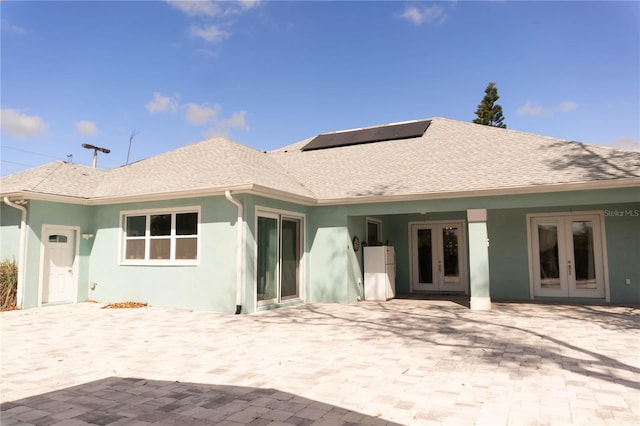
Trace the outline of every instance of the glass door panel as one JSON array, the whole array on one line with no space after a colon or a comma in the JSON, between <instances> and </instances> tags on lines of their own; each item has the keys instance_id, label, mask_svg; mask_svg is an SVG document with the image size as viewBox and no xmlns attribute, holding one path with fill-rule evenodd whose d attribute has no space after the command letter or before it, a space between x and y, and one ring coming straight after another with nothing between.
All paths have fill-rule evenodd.
<instances>
[{"instance_id":1,"label":"glass door panel","mask_svg":"<svg viewBox=\"0 0 640 426\"><path fill-rule=\"evenodd\" d=\"M597 288L594 246L593 229L593 223L590 221L573 221L572 226L573 250L575 278L575 285L576 289L593 289Z\"/></svg>"},{"instance_id":2,"label":"glass door panel","mask_svg":"<svg viewBox=\"0 0 640 426\"><path fill-rule=\"evenodd\" d=\"M532 219L532 236L535 242L535 246L532 251L534 259L533 270L535 292L536 296L555 297L566 297L568 293L568 283L567 278L568 264L565 233L565 223L563 217L541 217Z\"/></svg>"},{"instance_id":3,"label":"glass door panel","mask_svg":"<svg viewBox=\"0 0 640 426\"><path fill-rule=\"evenodd\" d=\"M278 265L278 220L274 218L258 216L257 261L257 301L273 300L277 299L277 283L278 279L277 275Z\"/></svg>"},{"instance_id":4,"label":"glass door panel","mask_svg":"<svg viewBox=\"0 0 640 426\"><path fill-rule=\"evenodd\" d=\"M549 224L546 223L537 225L540 278L540 283L543 288L560 288L560 283L558 241L558 226L555 224Z\"/></svg>"},{"instance_id":5,"label":"glass door panel","mask_svg":"<svg viewBox=\"0 0 640 426\"><path fill-rule=\"evenodd\" d=\"M417 232L418 256L418 267L419 283L424 284L433 284L433 270L432 247L432 234L431 229L419 229Z\"/></svg>"},{"instance_id":6,"label":"glass door panel","mask_svg":"<svg viewBox=\"0 0 640 426\"><path fill-rule=\"evenodd\" d=\"M451 283L458 284L460 277L459 257L458 250L458 229L454 227L444 227L442 230L442 252L443 278L445 283Z\"/></svg>"},{"instance_id":7,"label":"glass door panel","mask_svg":"<svg viewBox=\"0 0 640 426\"><path fill-rule=\"evenodd\" d=\"M282 219L281 243L281 299L294 298L299 296L299 275L300 253L300 220L296 219Z\"/></svg>"}]
</instances>

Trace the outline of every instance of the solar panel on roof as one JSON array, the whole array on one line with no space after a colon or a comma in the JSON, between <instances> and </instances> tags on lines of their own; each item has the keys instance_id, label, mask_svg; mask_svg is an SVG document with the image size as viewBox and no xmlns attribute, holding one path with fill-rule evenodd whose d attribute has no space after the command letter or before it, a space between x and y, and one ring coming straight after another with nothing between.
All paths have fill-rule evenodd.
<instances>
[{"instance_id":1,"label":"solar panel on roof","mask_svg":"<svg viewBox=\"0 0 640 426\"><path fill-rule=\"evenodd\" d=\"M368 143L404 139L422 136L430 125L431 120L423 120L414 122L383 126L371 128L334 133L330 133L322 134L316 137L303 147L301 151L306 151L339 147Z\"/></svg>"}]
</instances>

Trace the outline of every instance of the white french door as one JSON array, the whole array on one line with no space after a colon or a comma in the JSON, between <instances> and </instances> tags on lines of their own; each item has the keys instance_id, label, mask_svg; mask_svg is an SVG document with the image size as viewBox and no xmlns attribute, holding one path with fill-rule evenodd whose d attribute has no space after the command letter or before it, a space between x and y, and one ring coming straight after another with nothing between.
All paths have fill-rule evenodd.
<instances>
[{"instance_id":1,"label":"white french door","mask_svg":"<svg viewBox=\"0 0 640 426\"><path fill-rule=\"evenodd\" d=\"M464 291L466 280L466 247L463 222L428 223L410 224L412 265L412 290L441 291Z\"/></svg>"},{"instance_id":2,"label":"white french door","mask_svg":"<svg viewBox=\"0 0 640 426\"><path fill-rule=\"evenodd\" d=\"M601 298L605 298L604 266L601 222L599 214L569 214L554 216L532 216L530 220L533 290L534 296Z\"/></svg>"}]
</instances>

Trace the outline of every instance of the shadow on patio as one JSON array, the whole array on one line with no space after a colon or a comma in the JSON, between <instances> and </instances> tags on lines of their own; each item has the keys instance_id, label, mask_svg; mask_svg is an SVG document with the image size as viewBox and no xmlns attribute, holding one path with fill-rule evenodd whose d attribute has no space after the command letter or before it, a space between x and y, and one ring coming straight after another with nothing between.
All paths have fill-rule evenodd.
<instances>
[{"instance_id":1,"label":"shadow on patio","mask_svg":"<svg viewBox=\"0 0 640 426\"><path fill-rule=\"evenodd\" d=\"M607 340L606 333L613 333L629 344L638 344L634 335L640 327L640 311L634 307L590 306L558 304L514 303L494 303L491 311L469 311L466 297L454 297L444 296L405 300L397 299L387 302L362 302L339 309L327 309L325 305L308 304L298 308L274 312L273 318L260 317L260 321L286 321L299 322L307 326L357 327L353 333L361 342L376 339L399 340L403 346L423 345L439 348L447 347L452 358L473 359L498 367L514 376L544 374L558 369L633 389L640 390L640 384L636 379L640 370L634 363L637 359L619 359L610 354L614 342ZM598 347L590 346L598 340Z\"/></svg>"},{"instance_id":2,"label":"shadow on patio","mask_svg":"<svg viewBox=\"0 0 640 426\"><path fill-rule=\"evenodd\" d=\"M208 425L226 422L230 424L267 424L273 422L296 425L307 425L319 420L329 424L344 424L393 425L394 423L273 389L164 381L133 378L108 377L104 379L15 401L3 403L1 407L2 425L23 424L48 425L67 420L76 424L116 425L125 424Z\"/></svg>"}]
</instances>

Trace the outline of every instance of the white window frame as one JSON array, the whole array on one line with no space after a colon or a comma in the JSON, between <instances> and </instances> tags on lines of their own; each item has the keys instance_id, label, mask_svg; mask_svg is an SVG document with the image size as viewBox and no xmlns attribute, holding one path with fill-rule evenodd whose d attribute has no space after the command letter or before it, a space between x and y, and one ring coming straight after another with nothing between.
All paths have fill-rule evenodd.
<instances>
[{"instance_id":1,"label":"white window frame","mask_svg":"<svg viewBox=\"0 0 640 426\"><path fill-rule=\"evenodd\" d=\"M138 210L120 211L120 232L119 251L118 256L120 265L168 266L191 266L200 264L201 254L201 240L202 236L201 223L201 206L189 206L187 207L150 209ZM175 259L175 249L177 240L183 238L193 238L193 235L185 236L176 235L176 214L197 213L197 228L195 236L197 243L197 254L196 259ZM169 236L153 237L150 234L150 216L163 214L171 214L171 231ZM154 239L163 238L170 238L170 259L149 259L150 247L150 241ZM132 216L146 216L146 224L145 235L142 237L133 237L127 238L126 231L126 218ZM126 246L128 239L134 239L145 240L145 259L126 259Z\"/></svg>"},{"instance_id":2,"label":"white window frame","mask_svg":"<svg viewBox=\"0 0 640 426\"><path fill-rule=\"evenodd\" d=\"M365 230L366 230L365 240L368 245L369 241L369 223L373 223L377 224L378 228L378 234L376 237L376 242L381 241L382 235L382 221L378 219L371 217L367 217L366 220L366 226Z\"/></svg>"},{"instance_id":3,"label":"white window frame","mask_svg":"<svg viewBox=\"0 0 640 426\"><path fill-rule=\"evenodd\" d=\"M306 229L306 214L298 212L274 208L257 205L254 211L254 228L257 233L258 225L258 218L261 217L273 218L278 220L278 228L280 231L281 222L283 218L287 219L300 220L300 234L299 238L300 250L300 262L299 267L300 281L299 296L280 300L280 287L278 290L278 298L261 301L257 301L258 279L258 244L257 237L254 241L254 272L253 295L254 310L258 310L270 306L284 305L290 303L296 303L304 301L306 296L306 267L305 269L306 261L305 241ZM278 256L278 271L280 271L280 259Z\"/></svg>"}]
</instances>

